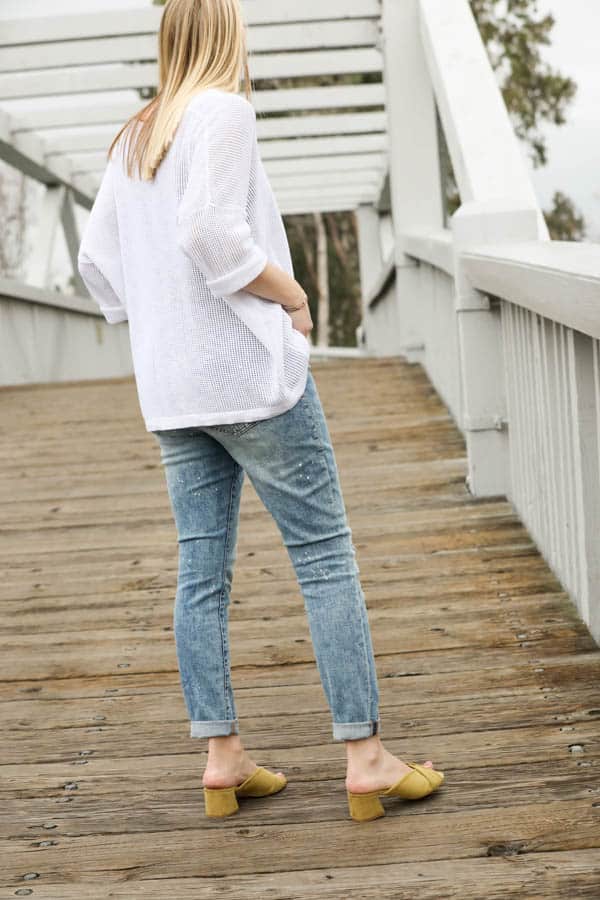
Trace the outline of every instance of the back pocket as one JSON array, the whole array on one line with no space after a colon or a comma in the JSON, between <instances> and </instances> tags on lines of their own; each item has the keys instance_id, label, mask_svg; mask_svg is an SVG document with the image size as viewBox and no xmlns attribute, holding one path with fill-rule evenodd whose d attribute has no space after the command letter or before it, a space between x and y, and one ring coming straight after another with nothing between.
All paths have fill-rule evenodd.
<instances>
[{"instance_id":1,"label":"back pocket","mask_svg":"<svg viewBox=\"0 0 600 900\"><path fill-rule=\"evenodd\" d=\"M256 420L258 421L233 423L226 423L208 426L211 430L215 430L221 433L237 436L245 433L257 425L260 420Z\"/></svg>"}]
</instances>

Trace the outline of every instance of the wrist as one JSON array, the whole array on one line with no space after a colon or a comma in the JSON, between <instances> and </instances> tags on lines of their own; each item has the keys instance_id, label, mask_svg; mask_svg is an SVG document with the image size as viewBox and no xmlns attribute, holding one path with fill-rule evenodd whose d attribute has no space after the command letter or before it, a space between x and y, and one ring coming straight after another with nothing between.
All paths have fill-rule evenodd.
<instances>
[{"instance_id":1,"label":"wrist","mask_svg":"<svg viewBox=\"0 0 600 900\"><path fill-rule=\"evenodd\" d=\"M287 312L292 312L297 311L301 309L307 304L308 300L307 294L303 293L300 297L293 302L289 304L282 304L283 309Z\"/></svg>"}]
</instances>

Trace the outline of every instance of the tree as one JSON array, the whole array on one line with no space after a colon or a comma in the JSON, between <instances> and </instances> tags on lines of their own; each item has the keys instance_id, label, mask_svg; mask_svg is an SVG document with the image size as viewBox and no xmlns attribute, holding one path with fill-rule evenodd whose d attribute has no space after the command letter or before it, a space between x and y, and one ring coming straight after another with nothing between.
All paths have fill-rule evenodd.
<instances>
[{"instance_id":1,"label":"tree","mask_svg":"<svg viewBox=\"0 0 600 900\"><path fill-rule=\"evenodd\" d=\"M585 219L577 211L572 201L563 192L555 191L553 198L553 204L550 210L544 212L552 240L580 241L584 239L586 235Z\"/></svg>"},{"instance_id":2,"label":"tree","mask_svg":"<svg viewBox=\"0 0 600 900\"><path fill-rule=\"evenodd\" d=\"M469 0L493 68L499 77L503 96L517 134L529 145L534 165L544 165L547 161L547 143L540 126L547 122L559 125L565 124L565 113L577 90L576 82L554 69L543 57L542 48L551 44L551 33L555 25L553 14L540 14L537 0Z\"/></svg>"},{"instance_id":3,"label":"tree","mask_svg":"<svg viewBox=\"0 0 600 900\"><path fill-rule=\"evenodd\" d=\"M554 69L543 57L543 47L550 45L555 21L553 15L539 13L538 0L469 0L492 66L498 77L503 97L517 135L528 145L533 165L537 167L548 164L547 143L542 129L545 122L561 126L566 120L566 111L576 94L577 86L573 80ZM571 200L559 190L553 197L553 208L544 212L552 238L580 241L585 233L585 221ZM440 129L441 138L442 166L446 179L447 214L452 214L461 204L446 144Z\"/></svg>"}]
</instances>

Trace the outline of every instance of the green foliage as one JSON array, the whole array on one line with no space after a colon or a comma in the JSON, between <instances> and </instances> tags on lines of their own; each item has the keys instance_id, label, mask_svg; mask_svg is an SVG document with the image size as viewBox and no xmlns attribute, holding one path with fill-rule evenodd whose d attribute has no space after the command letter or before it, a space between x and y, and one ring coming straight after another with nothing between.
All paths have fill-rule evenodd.
<instances>
[{"instance_id":1,"label":"green foliage","mask_svg":"<svg viewBox=\"0 0 600 900\"><path fill-rule=\"evenodd\" d=\"M535 166L547 163L547 145L541 129L542 123L564 124L566 111L577 91L576 82L554 69L543 57L542 48L550 44L555 21L552 14L540 14L537 0L470 0L472 10L476 19L492 65L500 80L501 89L517 134L529 145Z\"/></svg>"},{"instance_id":2,"label":"green foliage","mask_svg":"<svg viewBox=\"0 0 600 900\"><path fill-rule=\"evenodd\" d=\"M555 19L551 14L542 15L539 11L538 0L470 0L471 7L487 50L490 61L497 75L503 96L517 135L528 145L534 167L547 164L547 144L542 130L545 123L560 125L565 124L567 108L575 96L577 87L573 80L554 69L543 59L543 48L550 45ZM585 234L585 221L571 200L559 190L554 196L552 208L544 213L553 239L570 240L582 240ZM460 200L444 136L440 126L439 131L442 167L445 178L446 198L446 215L450 217L460 204Z\"/></svg>"},{"instance_id":3,"label":"green foliage","mask_svg":"<svg viewBox=\"0 0 600 900\"><path fill-rule=\"evenodd\" d=\"M585 219L579 213L570 198L560 191L556 191L553 197L553 206L544 213L552 240L573 241L582 241L586 236Z\"/></svg>"}]
</instances>

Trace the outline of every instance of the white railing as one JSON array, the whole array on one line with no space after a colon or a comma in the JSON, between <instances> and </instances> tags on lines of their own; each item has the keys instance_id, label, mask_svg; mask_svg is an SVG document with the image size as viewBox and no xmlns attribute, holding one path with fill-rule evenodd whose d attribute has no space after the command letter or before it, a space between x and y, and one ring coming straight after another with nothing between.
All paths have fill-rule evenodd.
<instances>
[{"instance_id":1,"label":"white railing","mask_svg":"<svg viewBox=\"0 0 600 900\"><path fill-rule=\"evenodd\" d=\"M386 86L390 121L390 195L395 227L395 280L380 259L380 272L370 272L363 319L368 348L376 352L396 352L422 363L463 433L467 447L469 488L476 496L507 495L598 642L600 632L600 246L551 242L533 189L523 151L517 141L467 0L383 0L385 34L384 60L386 76L402 74L411 83L411 98L389 78ZM441 191L433 99L441 121L462 203L445 230L438 204ZM362 272L378 254L372 251L372 214L361 208L358 219ZM431 145L420 156L413 144L424 136L436 147L436 164L431 163ZM399 64L397 55L409 42L411 51ZM416 132L412 126L417 115L422 119Z\"/></svg>"},{"instance_id":2,"label":"white railing","mask_svg":"<svg viewBox=\"0 0 600 900\"><path fill-rule=\"evenodd\" d=\"M14 280L0 277L0 386L128 376L133 372L127 324L109 325L91 299L30 286Z\"/></svg>"}]
</instances>

